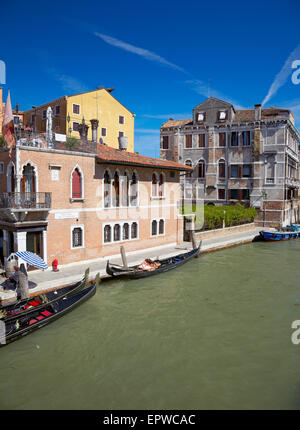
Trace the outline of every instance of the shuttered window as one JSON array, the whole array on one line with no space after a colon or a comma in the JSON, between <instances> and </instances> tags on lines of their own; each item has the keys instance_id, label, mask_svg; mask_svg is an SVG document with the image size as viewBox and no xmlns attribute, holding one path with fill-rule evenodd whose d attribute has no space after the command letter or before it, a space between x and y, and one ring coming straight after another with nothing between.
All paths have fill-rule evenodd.
<instances>
[{"instance_id":1,"label":"shuttered window","mask_svg":"<svg viewBox=\"0 0 300 430\"><path fill-rule=\"evenodd\" d=\"M199 145L197 146L201 147L205 147L205 134L199 134Z\"/></svg>"},{"instance_id":2,"label":"shuttered window","mask_svg":"<svg viewBox=\"0 0 300 430\"><path fill-rule=\"evenodd\" d=\"M218 166L219 164L219 178L225 178L225 162L224 160L220 160Z\"/></svg>"},{"instance_id":3,"label":"shuttered window","mask_svg":"<svg viewBox=\"0 0 300 430\"><path fill-rule=\"evenodd\" d=\"M219 146L221 147L225 147L226 145L226 133L224 132L220 133L219 134Z\"/></svg>"},{"instance_id":4,"label":"shuttered window","mask_svg":"<svg viewBox=\"0 0 300 430\"><path fill-rule=\"evenodd\" d=\"M82 183L81 179L81 175L78 169L76 168L73 173L72 176L72 198L76 199L77 198L81 198L82 196L82 187L81 183Z\"/></svg>"},{"instance_id":5,"label":"shuttered window","mask_svg":"<svg viewBox=\"0 0 300 430\"><path fill-rule=\"evenodd\" d=\"M185 138L185 148L192 148L192 135L186 135Z\"/></svg>"}]
</instances>

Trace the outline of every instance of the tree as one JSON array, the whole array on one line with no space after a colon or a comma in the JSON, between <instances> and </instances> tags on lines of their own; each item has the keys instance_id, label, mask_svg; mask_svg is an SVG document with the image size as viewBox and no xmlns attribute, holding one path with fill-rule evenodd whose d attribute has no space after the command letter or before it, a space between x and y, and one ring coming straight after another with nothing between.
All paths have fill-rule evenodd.
<instances>
[{"instance_id":1,"label":"tree","mask_svg":"<svg viewBox=\"0 0 300 430\"><path fill-rule=\"evenodd\" d=\"M0 135L0 148L6 147L6 142L4 138L4 136Z\"/></svg>"},{"instance_id":2,"label":"tree","mask_svg":"<svg viewBox=\"0 0 300 430\"><path fill-rule=\"evenodd\" d=\"M79 146L79 143L77 139L73 137L67 137L65 142L64 145L67 149L71 149L70 150Z\"/></svg>"}]
</instances>

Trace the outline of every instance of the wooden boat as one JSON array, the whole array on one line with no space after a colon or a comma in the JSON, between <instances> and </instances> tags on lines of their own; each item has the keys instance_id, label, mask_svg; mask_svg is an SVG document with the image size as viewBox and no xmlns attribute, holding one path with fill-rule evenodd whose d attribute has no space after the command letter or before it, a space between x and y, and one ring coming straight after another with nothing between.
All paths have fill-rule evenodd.
<instances>
[{"instance_id":1,"label":"wooden boat","mask_svg":"<svg viewBox=\"0 0 300 430\"><path fill-rule=\"evenodd\" d=\"M76 283L69 286L52 291L45 294L41 294L24 300L19 300L11 304L0 307L0 321L7 321L15 319L22 315L36 311L43 308L45 305L45 303L49 303L62 299L67 296L75 293L86 287L89 273L89 269L87 269L84 276L82 280Z\"/></svg>"},{"instance_id":2,"label":"wooden boat","mask_svg":"<svg viewBox=\"0 0 300 430\"><path fill-rule=\"evenodd\" d=\"M5 335L2 330L2 338L0 338L0 347L2 342L2 346L15 340L36 330L59 318L94 295L96 291L97 281L96 282L80 291L70 295L65 296L54 301L48 302L44 307L25 314L21 313L17 319L4 322L5 326Z\"/></svg>"},{"instance_id":3,"label":"wooden boat","mask_svg":"<svg viewBox=\"0 0 300 430\"><path fill-rule=\"evenodd\" d=\"M261 237L264 241L284 241L292 239L299 238L300 236L300 232L292 231L271 231L265 230L267 231L260 231L260 233L259 233Z\"/></svg>"},{"instance_id":4,"label":"wooden boat","mask_svg":"<svg viewBox=\"0 0 300 430\"><path fill-rule=\"evenodd\" d=\"M163 259L157 259L152 262L159 263L159 267L154 270L149 271L140 269L139 265L127 267L121 266L114 264L110 264L108 260L107 262L106 270L107 274L115 278L123 277L124 278L135 279L142 278L154 275L161 273L167 272L180 266L184 264L193 258L199 257L200 249L201 245L191 251L174 256L169 258Z\"/></svg>"}]
</instances>

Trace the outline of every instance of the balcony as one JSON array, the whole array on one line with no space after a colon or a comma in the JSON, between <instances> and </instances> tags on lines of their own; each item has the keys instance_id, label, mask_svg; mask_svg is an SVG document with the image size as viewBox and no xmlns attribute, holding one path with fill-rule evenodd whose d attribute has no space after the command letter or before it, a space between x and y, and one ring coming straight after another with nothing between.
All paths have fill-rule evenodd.
<instances>
[{"instance_id":1,"label":"balcony","mask_svg":"<svg viewBox=\"0 0 300 430\"><path fill-rule=\"evenodd\" d=\"M300 182L298 179L294 178L285 178L285 184L290 188L294 188L292 189L299 188Z\"/></svg>"},{"instance_id":2,"label":"balcony","mask_svg":"<svg viewBox=\"0 0 300 430\"><path fill-rule=\"evenodd\" d=\"M0 193L0 219L9 222L21 222L45 221L51 208L51 193L42 193L26 192L24 193Z\"/></svg>"}]
</instances>

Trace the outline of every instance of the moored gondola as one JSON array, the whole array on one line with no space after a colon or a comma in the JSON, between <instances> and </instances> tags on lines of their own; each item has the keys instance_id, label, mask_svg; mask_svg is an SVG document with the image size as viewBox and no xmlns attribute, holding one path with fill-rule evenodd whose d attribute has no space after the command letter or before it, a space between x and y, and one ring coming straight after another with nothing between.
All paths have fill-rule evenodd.
<instances>
[{"instance_id":1,"label":"moored gondola","mask_svg":"<svg viewBox=\"0 0 300 430\"><path fill-rule=\"evenodd\" d=\"M108 260L107 263L106 270L107 274L115 278L120 278L118 277L133 279L143 278L161 273L167 272L180 266L184 264L193 258L198 257L200 251L201 243L198 247L188 252L177 255L169 258L152 260L149 267L153 264L153 267L149 269L144 268L143 270L142 265L131 266L129 267L120 266L115 264L110 264Z\"/></svg>"},{"instance_id":2,"label":"moored gondola","mask_svg":"<svg viewBox=\"0 0 300 430\"><path fill-rule=\"evenodd\" d=\"M11 342L35 330L40 328L53 321L59 318L95 294L97 285L98 284L99 274L97 277L96 282L89 286L73 294L65 296L64 297L50 303L45 304L44 307L29 313L24 314L20 314L19 318L12 320L3 322L1 327L5 329L5 333L0 333L0 346Z\"/></svg>"},{"instance_id":3,"label":"moored gondola","mask_svg":"<svg viewBox=\"0 0 300 430\"><path fill-rule=\"evenodd\" d=\"M23 315L37 311L41 309L46 305L58 300L62 299L67 296L75 293L86 287L88 279L89 273L89 269L87 269L82 280L76 283L63 288L56 289L56 290L34 296L24 300L19 300L11 304L0 307L0 321L9 321L17 318L21 315Z\"/></svg>"},{"instance_id":4,"label":"moored gondola","mask_svg":"<svg viewBox=\"0 0 300 430\"><path fill-rule=\"evenodd\" d=\"M264 231L260 231L260 236L262 240L267 241L272 241L270 242L277 241L284 241L292 239L299 238L300 236L300 232L290 231L278 231L266 230Z\"/></svg>"}]
</instances>

